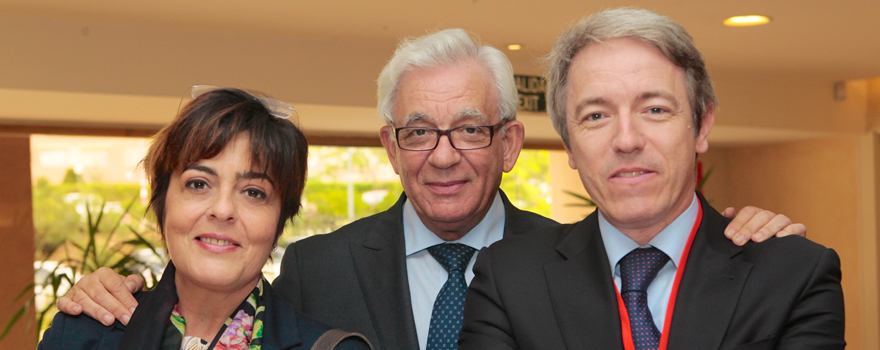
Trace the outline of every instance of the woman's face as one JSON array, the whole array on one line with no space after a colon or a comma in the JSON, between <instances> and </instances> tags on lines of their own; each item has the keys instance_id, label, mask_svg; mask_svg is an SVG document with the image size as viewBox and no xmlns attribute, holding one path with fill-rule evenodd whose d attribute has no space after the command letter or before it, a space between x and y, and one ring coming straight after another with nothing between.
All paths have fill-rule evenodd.
<instances>
[{"instance_id":1,"label":"woman's face","mask_svg":"<svg viewBox=\"0 0 880 350\"><path fill-rule=\"evenodd\" d=\"M258 167L252 168L248 134L240 134L229 142L223 150L213 158L201 160L172 175L166 197L165 237L168 249L177 269L177 276L187 282L218 291L233 291L245 288L253 288L274 245L276 228L281 208L281 201L268 176Z\"/></svg>"}]
</instances>

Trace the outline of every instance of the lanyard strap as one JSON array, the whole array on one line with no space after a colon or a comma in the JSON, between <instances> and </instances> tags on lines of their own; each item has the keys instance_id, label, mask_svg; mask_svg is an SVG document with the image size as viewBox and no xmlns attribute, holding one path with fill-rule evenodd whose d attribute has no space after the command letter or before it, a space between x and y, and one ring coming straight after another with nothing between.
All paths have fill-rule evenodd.
<instances>
[{"instance_id":1,"label":"lanyard strap","mask_svg":"<svg viewBox=\"0 0 880 350\"><path fill-rule=\"evenodd\" d=\"M661 334L661 338L659 346L659 350L665 350L667 347L673 313L679 288L691 246L702 220L702 207L699 205L697 216L682 254L677 269L670 297L667 305L667 309L664 322L664 330ZM621 323L622 339L625 350L635 350L628 314L620 292L615 284L615 289L618 303L618 307Z\"/></svg>"}]
</instances>

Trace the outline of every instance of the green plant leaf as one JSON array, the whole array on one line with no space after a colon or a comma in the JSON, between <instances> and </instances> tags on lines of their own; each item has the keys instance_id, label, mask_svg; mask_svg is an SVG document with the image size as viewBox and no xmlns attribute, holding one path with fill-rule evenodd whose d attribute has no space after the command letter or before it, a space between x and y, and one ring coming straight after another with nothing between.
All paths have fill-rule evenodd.
<instances>
[{"instance_id":1,"label":"green plant leaf","mask_svg":"<svg viewBox=\"0 0 880 350\"><path fill-rule=\"evenodd\" d=\"M579 200L583 202L584 203L572 203L565 205L567 206L590 207L594 207L596 206L595 202L591 199L582 195L567 190L563 190L564 193L574 197Z\"/></svg>"},{"instance_id":2,"label":"green plant leaf","mask_svg":"<svg viewBox=\"0 0 880 350\"><path fill-rule=\"evenodd\" d=\"M140 244L145 246L150 249L151 252L162 261L165 261L164 257L157 251L154 245L147 240L135 229L130 225L126 225L130 230L137 238Z\"/></svg>"},{"instance_id":3,"label":"green plant leaf","mask_svg":"<svg viewBox=\"0 0 880 350\"><path fill-rule=\"evenodd\" d=\"M71 221L77 228L68 225L60 228L63 237L50 239L42 232L43 226L37 227L37 254L42 260L39 266L42 270L48 271L46 277L36 281L20 293L15 302L28 296L28 292L40 286L46 299L46 304L37 309L37 325L34 335L38 341L41 329L57 310L56 303L66 288L73 286L78 277L91 272L103 266L107 266L120 273L131 274L137 266L147 267L148 263L131 254L137 247L147 247L162 261L166 261L153 244L144 238L144 234L125 222L126 216L134 210L142 213L143 208L139 207L137 191L140 188L136 186L128 188L127 192L119 190L112 196L94 196L95 190L104 188L80 183L61 185L63 189L50 192L43 188L41 193L34 192L35 202L38 198L53 199L61 198L65 193L79 192L86 210L83 216L75 212L75 205L55 200L58 209L73 212ZM0 339L10 330L13 325L21 321L29 308L34 306L36 299L30 298L21 309L9 319ZM128 202L117 220L115 209L105 215L105 209L111 208L109 201L118 201L119 197ZM129 227L136 238L122 237L118 229L123 226ZM145 220L138 223L149 229L153 227L150 222ZM53 223L52 218L63 218L58 215L50 216L43 223ZM156 274L153 270L147 269L154 282ZM48 259L55 261L55 266L49 269Z\"/></svg>"},{"instance_id":4,"label":"green plant leaf","mask_svg":"<svg viewBox=\"0 0 880 350\"><path fill-rule=\"evenodd\" d=\"M109 267L112 269L116 271L117 271L123 268L130 262L134 260L131 256L125 256L121 258L116 263Z\"/></svg>"},{"instance_id":5,"label":"green plant leaf","mask_svg":"<svg viewBox=\"0 0 880 350\"><path fill-rule=\"evenodd\" d=\"M708 169L699 183L697 184L696 189L701 192L703 187L706 183L715 168L715 164Z\"/></svg>"},{"instance_id":6,"label":"green plant leaf","mask_svg":"<svg viewBox=\"0 0 880 350\"><path fill-rule=\"evenodd\" d=\"M4 339L8 333L15 324L21 317L30 306L31 302L29 301L16 311L7 323L2 333L0 333L0 340Z\"/></svg>"},{"instance_id":7,"label":"green plant leaf","mask_svg":"<svg viewBox=\"0 0 880 350\"><path fill-rule=\"evenodd\" d=\"M15 297L13 302L17 302L23 298L30 291L34 289L36 285L35 283L32 283L28 285Z\"/></svg>"},{"instance_id":8,"label":"green plant leaf","mask_svg":"<svg viewBox=\"0 0 880 350\"><path fill-rule=\"evenodd\" d=\"M107 241L109 242L110 238L117 229L122 223L122 219L123 219L125 215L129 213L132 207L138 199L139 197L137 194L128 204L120 216L120 220L117 220L114 225L109 232Z\"/></svg>"}]
</instances>

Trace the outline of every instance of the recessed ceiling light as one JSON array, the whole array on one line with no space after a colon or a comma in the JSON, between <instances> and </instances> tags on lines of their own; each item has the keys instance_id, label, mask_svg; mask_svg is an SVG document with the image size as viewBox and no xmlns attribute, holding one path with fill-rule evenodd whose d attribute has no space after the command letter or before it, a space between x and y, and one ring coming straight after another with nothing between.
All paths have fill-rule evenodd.
<instances>
[{"instance_id":1,"label":"recessed ceiling light","mask_svg":"<svg viewBox=\"0 0 880 350\"><path fill-rule=\"evenodd\" d=\"M770 22L770 18L766 16L758 15L748 15L744 16L735 16L725 19L723 23L727 26L732 26L736 27L743 26L754 26L766 24Z\"/></svg>"},{"instance_id":2,"label":"recessed ceiling light","mask_svg":"<svg viewBox=\"0 0 880 350\"><path fill-rule=\"evenodd\" d=\"M523 47L519 44L510 44L509 46L508 44L508 49L512 51L519 50Z\"/></svg>"}]
</instances>

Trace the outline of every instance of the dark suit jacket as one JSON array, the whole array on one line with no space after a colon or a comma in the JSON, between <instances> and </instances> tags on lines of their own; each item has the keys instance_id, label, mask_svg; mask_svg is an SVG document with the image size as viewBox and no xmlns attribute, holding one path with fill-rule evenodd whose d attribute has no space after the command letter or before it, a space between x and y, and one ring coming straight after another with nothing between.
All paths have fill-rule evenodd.
<instances>
[{"instance_id":1,"label":"dark suit jacket","mask_svg":"<svg viewBox=\"0 0 880 350\"><path fill-rule=\"evenodd\" d=\"M401 195L397 203L388 210L354 222L328 234L310 237L289 245L284 254L280 275L274 282L275 289L297 309L322 321L340 328L364 334L376 349L394 350L419 349L413 317L405 261L405 249L402 214L405 195ZM519 210L513 206L502 192L506 218L504 232L505 237L559 224L537 214Z\"/></svg>"},{"instance_id":2,"label":"dark suit jacket","mask_svg":"<svg viewBox=\"0 0 880 350\"><path fill-rule=\"evenodd\" d=\"M835 252L800 237L775 238L759 244L750 243L742 247L735 246L722 233L730 220L724 218L701 198L703 218L687 261L674 310L668 349L844 349L844 308L838 257ZM475 277L467 293L464 323L460 343L462 349L623 349L617 300L610 267L599 231L598 215L594 213L579 223L557 227L499 242L481 252L474 267Z\"/></svg>"},{"instance_id":3,"label":"dark suit jacket","mask_svg":"<svg viewBox=\"0 0 880 350\"><path fill-rule=\"evenodd\" d=\"M173 265L169 264L161 281L153 291L135 294L139 304L127 327L118 322L110 326L104 326L87 315L72 316L61 313L57 313L39 345L37 350L62 349L97 349L101 350L122 349L158 349L172 310L177 301L176 288L172 278L166 278L175 273ZM266 286L263 295L263 302L266 307L264 318L265 323L261 349L268 350L292 349L301 350L310 349L314 343L323 333L332 328L296 311L288 304L271 287ZM368 346L359 339L348 339L336 347L336 349L367 350Z\"/></svg>"}]
</instances>

